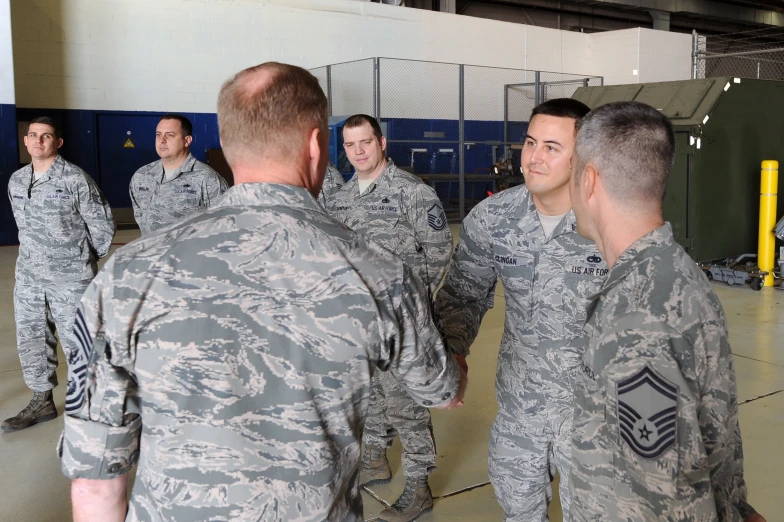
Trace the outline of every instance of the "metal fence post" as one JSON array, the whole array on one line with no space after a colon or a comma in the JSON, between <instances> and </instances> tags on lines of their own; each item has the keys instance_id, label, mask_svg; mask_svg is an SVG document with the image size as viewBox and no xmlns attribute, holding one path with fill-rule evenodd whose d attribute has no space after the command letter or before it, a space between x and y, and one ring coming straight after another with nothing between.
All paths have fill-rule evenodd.
<instances>
[{"instance_id":1,"label":"metal fence post","mask_svg":"<svg viewBox=\"0 0 784 522\"><path fill-rule=\"evenodd\" d=\"M508 144L507 146L508 138L508 122L509 118L508 115L509 95L508 97L509 90L509 86L504 84L503 107L503 116L504 114L502 145L502 159L507 157ZM493 161L495 164L496 159L494 156Z\"/></svg>"},{"instance_id":2,"label":"metal fence post","mask_svg":"<svg viewBox=\"0 0 784 522\"><path fill-rule=\"evenodd\" d=\"M374 76L373 80L374 92L374 118L380 122L381 116L380 106L381 104L381 95L380 90L381 86L380 77L380 58L373 58L373 66Z\"/></svg>"},{"instance_id":3,"label":"metal fence post","mask_svg":"<svg viewBox=\"0 0 784 522\"><path fill-rule=\"evenodd\" d=\"M327 93L328 107L328 115L333 117L332 96L332 80L331 75L332 65L327 65L326 70L327 86L327 90L326 95Z\"/></svg>"},{"instance_id":4,"label":"metal fence post","mask_svg":"<svg viewBox=\"0 0 784 522\"><path fill-rule=\"evenodd\" d=\"M461 223L465 216L465 131L464 127L465 119L465 77L464 64L459 65L459 215Z\"/></svg>"},{"instance_id":5,"label":"metal fence post","mask_svg":"<svg viewBox=\"0 0 784 522\"><path fill-rule=\"evenodd\" d=\"M698 35L695 29L692 33L692 79L697 79L698 61L698 51L699 47L698 42Z\"/></svg>"},{"instance_id":6,"label":"metal fence post","mask_svg":"<svg viewBox=\"0 0 784 522\"><path fill-rule=\"evenodd\" d=\"M540 71L535 71L535 79L534 83L535 91L535 107L541 103L541 88L540 75Z\"/></svg>"}]
</instances>

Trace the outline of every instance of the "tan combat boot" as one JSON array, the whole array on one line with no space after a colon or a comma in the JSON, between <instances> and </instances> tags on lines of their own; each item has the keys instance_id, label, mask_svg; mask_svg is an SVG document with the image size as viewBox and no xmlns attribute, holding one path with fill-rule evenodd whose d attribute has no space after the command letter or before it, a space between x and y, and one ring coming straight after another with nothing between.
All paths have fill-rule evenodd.
<instances>
[{"instance_id":1,"label":"tan combat boot","mask_svg":"<svg viewBox=\"0 0 784 522\"><path fill-rule=\"evenodd\" d=\"M393 505L381 512L377 519L382 522L409 522L413 521L421 515L432 510L433 506L433 497L427 481L427 476L417 479L408 478L402 495L397 499Z\"/></svg>"},{"instance_id":2,"label":"tan combat boot","mask_svg":"<svg viewBox=\"0 0 784 522\"><path fill-rule=\"evenodd\" d=\"M391 479L392 475L385 449L377 446L367 446L364 453L359 474L359 483L360 487L382 484L388 483Z\"/></svg>"},{"instance_id":3,"label":"tan combat boot","mask_svg":"<svg viewBox=\"0 0 784 522\"><path fill-rule=\"evenodd\" d=\"M31 401L21 412L14 417L9 418L4 421L0 427L4 432L10 432L22 430L39 423L45 422L56 418L58 414L52 396L51 390L44 392L35 392Z\"/></svg>"}]
</instances>

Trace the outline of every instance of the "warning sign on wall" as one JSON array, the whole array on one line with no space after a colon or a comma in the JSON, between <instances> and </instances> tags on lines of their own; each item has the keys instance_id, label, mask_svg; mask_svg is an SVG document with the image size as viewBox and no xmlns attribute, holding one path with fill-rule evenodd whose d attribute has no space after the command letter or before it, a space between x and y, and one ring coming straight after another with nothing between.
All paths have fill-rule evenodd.
<instances>
[{"instance_id":1,"label":"warning sign on wall","mask_svg":"<svg viewBox=\"0 0 784 522\"><path fill-rule=\"evenodd\" d=\"M130 138L128 138L125 143L124 146L124 148L135 148L135 146Z\"/></svg>"}]
</instances>

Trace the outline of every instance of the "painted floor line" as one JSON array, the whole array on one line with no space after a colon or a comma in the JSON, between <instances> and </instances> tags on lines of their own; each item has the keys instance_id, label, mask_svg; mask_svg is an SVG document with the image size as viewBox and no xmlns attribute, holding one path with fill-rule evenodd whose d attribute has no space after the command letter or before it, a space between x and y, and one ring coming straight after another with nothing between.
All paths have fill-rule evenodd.
<instances>
[{"instance_id":1,"label":"painted floor line","mask_svg":"<svg viewBox=\"0 0 784 522\"><path fill-rule=\"evenodd\" d=\"M768 364L779 367L784 367L784 365L779 364L768 361L755 358L738 354L733 353L733 356L736 357L747 359L763 363Z\"/></svg>"},{"instance_id":2,"label":"painted floor line","mask_svg":"<svg viewBox=\"0 0 784 522\"><path fill-rule=\"evenodd\" d=\"M784 389L779 389L781 390L777 390L752 398L741 401L739 401L739 405L745 404L751 402L767 397L783 392L784 392Z\"/></svg>"},{"instance_id":3,"label":"painted floor line","mask_svg":"<svg viewBox=\"0 0 784 522\"><path fill-rule=\"evenodd\" d=\"M434 501L447 498L490 485L490 481L466 487L440 496L433 497ZM367 487L363 487L364 491L387 508L391 505ZM378 521L378 517L373 517L375 518L366 519L366 522Z\"/></svg>"}]
</instances>

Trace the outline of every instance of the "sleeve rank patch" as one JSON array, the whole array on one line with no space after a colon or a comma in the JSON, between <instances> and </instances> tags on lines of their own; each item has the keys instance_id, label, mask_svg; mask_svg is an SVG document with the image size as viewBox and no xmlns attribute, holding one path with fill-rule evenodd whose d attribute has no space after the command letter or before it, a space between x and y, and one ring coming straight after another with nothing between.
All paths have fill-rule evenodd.
<instances>
[{"instance_id":1,"label":"sleeve rank patch","mask_svg":"<svg viewBox=\"0 0 784 522\"><path fill-rule=\"evenodd\" d=\"M678 387L665 379L648 365L630 377L617 383L618 419L620 436L636 454L645 459L656 459L676 444L677 430L678 398Z\"/></svg>"}]
</instances>

